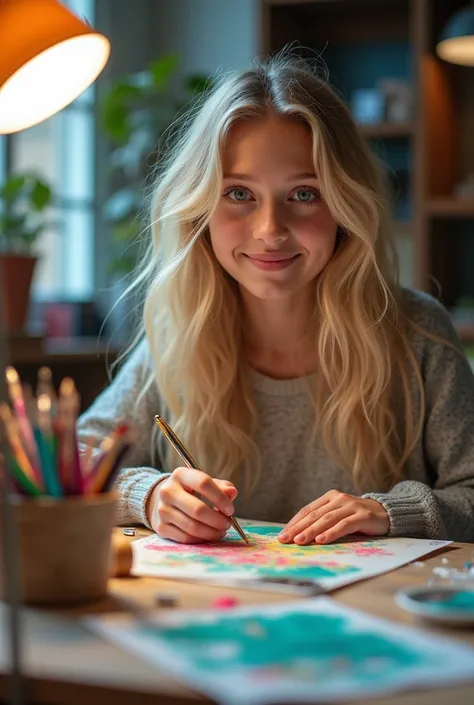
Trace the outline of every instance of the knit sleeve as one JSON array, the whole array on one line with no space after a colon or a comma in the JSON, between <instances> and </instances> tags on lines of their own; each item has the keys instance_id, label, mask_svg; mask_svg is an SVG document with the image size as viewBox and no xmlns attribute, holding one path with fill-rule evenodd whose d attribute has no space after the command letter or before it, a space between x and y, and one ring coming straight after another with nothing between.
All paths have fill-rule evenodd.
<instances>
[{"instance_id":1,"label":"knit sleeve","mask_svg":"<svg viewBox=\"0 0 474 705\"><path fill-rule=\"evenodd\" d=\"M421 482L410 480L399 482L386 494L373 493L364 495L380 502L387 511L390 521L390 535L414 536L470 542L474 540L474 376L447 312L442 305L424 294L424 314L419 321L425 328L449 341L450 345L424 337L421 364L426 406L422 440L426 475L433 479L429 486Z\"/></svg>"},{"instance_id":2,"label":"knit sleeve","mask_svg":"<svg viewBox=\"0 0 474 705\"><path fill-rule=\"evenodd\" d=\"M155 414L160 413L160 399L155 387L146 388L146 384L151 368L150 356L147 344L145 340L139 345L120 369L113 381L96 399L86 412L79 418L77 429L79 446L82 453L87 445L93 447L93 458L99 453L99 447L102 440L114 430L118 424L125 423L134 429L136 439L126 458L127 467L122 468L115 483L115 488L119 493L118 515L117 519L119 524L143 523L150 528L146 515L146 503L151 492L158 482L168 476L159 470L161 463L156 451L152 452L153 419Z\"/></svg>"}]
</instances>

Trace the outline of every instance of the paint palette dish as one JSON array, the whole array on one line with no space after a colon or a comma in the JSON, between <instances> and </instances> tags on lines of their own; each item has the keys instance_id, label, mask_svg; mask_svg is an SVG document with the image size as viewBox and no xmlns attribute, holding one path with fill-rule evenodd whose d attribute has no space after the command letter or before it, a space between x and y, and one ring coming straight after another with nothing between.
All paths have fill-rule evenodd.
<instances>
[{"instance_id":1,"label":"paint palette dish","mask_svg":"<svg viewBox=\"0 0 474 705\"><path fill-rule=\"evenodd\" d=\"M88 618L87 624L103 638L141 658L164 673L170 674L223 705L265 705L270 703L307 702L317 703L342 702L357 699L367 702L369 698L412 688L437 688L444 685L474 680L474 649L446 638L437 639L418 630L379 619L339 604L326 596L293 603L240 607L230 610L176 611L151 615L145 621L126 614L112 614Z\"/></svg>"},{"instance_id":2,"label":"paint palette dish","mask_svg":"<svg viewBox=\"0 0 474 705\"><path fill-rule=\"evenodd\" d=\"M470 589L465 587L448 586L444 587L434 586L420 586L399 591L396 596L396 603L402 608L422 618L441 623L459 626L474 627L474 587Z\"/></svg>"}]
</instances>

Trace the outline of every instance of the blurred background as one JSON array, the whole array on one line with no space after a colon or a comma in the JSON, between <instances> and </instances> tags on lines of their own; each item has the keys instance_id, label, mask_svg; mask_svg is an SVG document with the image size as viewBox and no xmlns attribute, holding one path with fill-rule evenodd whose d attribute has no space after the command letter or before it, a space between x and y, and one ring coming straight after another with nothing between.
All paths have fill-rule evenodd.
<instances>
[{"instance_id":1,"label":"blurred background","mask_svg":"<svg viewBox=\"0 0 474 705\"><path fill-rule=\"evenodd\" d=\"M34 381L38 365L50 365L57 382L66 374L74 377L86 407L107 382L106 362L110 364L130 340L135 321L133 302L125 301L109 312L123 291L137 254L138 242L147 223L144 197L147 180L159 155L160 137L182 108L206 87L218 69L244 68L256 57L296 42L327 71L332 85L345 97L366 138L383 163L392 194L392 211L403 284L434 293L450 310L468 354L474 358L474 36L462 43L473 65L462 65L443 59L451 45L439 41L458 35L474 35L474 3L464 0L67 0L66 4L112 40L111 59L100 79L72 105L42 124L10 136L0 136L0 298L7 329L10 360L26 381Z\"/></svg>"}]
</instances>

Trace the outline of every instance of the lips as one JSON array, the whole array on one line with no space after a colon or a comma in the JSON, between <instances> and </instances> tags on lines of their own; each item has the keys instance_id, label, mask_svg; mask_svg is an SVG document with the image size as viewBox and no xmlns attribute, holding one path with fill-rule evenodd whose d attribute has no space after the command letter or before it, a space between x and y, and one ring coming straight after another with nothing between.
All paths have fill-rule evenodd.
<instances>
[{"instance_id":1,"label":"lips","mask_svg":"<svg viewBox=\"0 0 474 705\"><path fill-rule=\"evenodd\" d=\"M281 253L258 253L254 255L245 254L245 256L253 266L260 270L268 272L277 272L291 267L295 261L299 258L299 254L279 252Z\"/></svg>"},{"instance_id":2,"label":"lips","mask_svg":"<svg viewBox=\"0 0 474 705\"><path fill-rule=\"evenodd\" d=\"M285 253L259 253L254 255L246 254L246 257L253 260L263 262L281 262L291 260L297 257L299 254Z\"/></svg>"}]
</instances>

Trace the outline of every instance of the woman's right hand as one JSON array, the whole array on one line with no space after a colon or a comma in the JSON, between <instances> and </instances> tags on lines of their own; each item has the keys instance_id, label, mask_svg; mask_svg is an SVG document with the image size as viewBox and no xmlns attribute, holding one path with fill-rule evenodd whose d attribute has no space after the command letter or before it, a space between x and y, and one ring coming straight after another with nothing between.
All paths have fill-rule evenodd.
<instances>
[{"instance_id":1,"label":"woman's right hand","mask_svg":"<svg viewBox=\"0 0 474 705\"><path fill-rule=\"evenodd\" d=\"M223 538L230 525L228 517L234 514L233 501L239 492L230 481L212 478L201 471L185 467L179 467L167 478L158 483L151 493L147 503L147 517L154 531L164 538L183 543L215 542ZM193 493L197 493L210 502L216 509L211 508Z\"/></svg>"}]
</instances>

